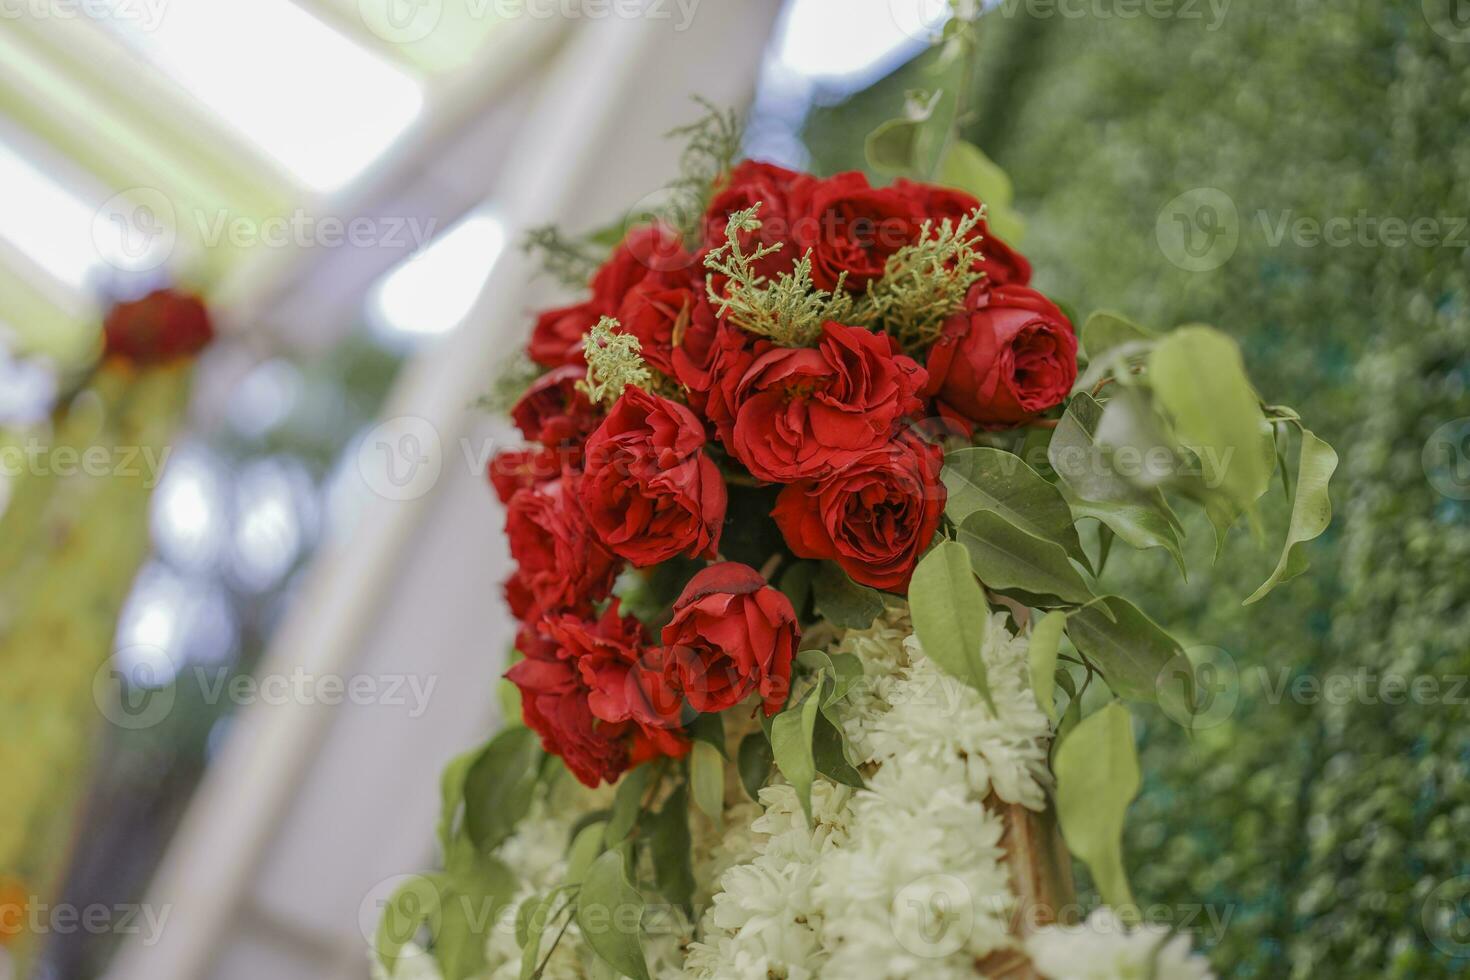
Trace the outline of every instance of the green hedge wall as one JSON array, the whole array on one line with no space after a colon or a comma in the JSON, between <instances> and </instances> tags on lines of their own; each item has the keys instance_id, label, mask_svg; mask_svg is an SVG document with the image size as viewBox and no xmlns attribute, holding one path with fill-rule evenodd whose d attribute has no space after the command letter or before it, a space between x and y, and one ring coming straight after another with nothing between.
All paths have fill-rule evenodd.
<instances>
[{"instance_id":1,"label":"green hedge wall","mask_svg":"<svg viewBox=\"0 0 1470 980\"><path fill-rule=\"evenodd\" d=\"M1441 2L1227 0L1219 14L1192 0L1137 5L1120 0L1062 4L1066 17L1053 4L1006 1L983 20L985 39L972 137L1011 174L1029 231L1020 246L1038 266L1038 285L1082 311L1112 306L1158 328L1204 320L1235 333L1264 397L1293 404L1341 453L1334 528L1309 548L1312 572L1247 610L1238 605L1275 561L1238 529L1233 555L1213 568L1197 548L1184 586L1160 555L1131 556L1110 566L1167 626L1225 654L1216 724L1190 738L1160 717L1143 734L1147 788L1130 815L1129 860L1139 900L1165 903L1175 924L1196 927L1224 976L1437 977L1470 971L1470 904L1446 903L1470 891L1470 703L1470 546L1469 459L1448 496L1430 484L1422 458L1426 442L1441 424L1470 415L1470 31L1457 36ZM854 158L850 134L893 112L903 88L902 72L884 86L812 117L807 133L816 169L833 170ZM1176 264L1182 232L1169 202L1201 187L1235 209L1184 210L1194 234L1233 227L1238 244L1206 254L1200 272ZM1384 677L1432 678L1439 693L1411 704L1384 704ZM1340 699L1304 685L1357 677L1370 696ZM1399 243L1392 221L1428 219L1417 239ZM1191 915L1196 902L1227 922L1222 931ZM1313 222L1333 237L1314 241Z\"/></svg>"}]
</instances>

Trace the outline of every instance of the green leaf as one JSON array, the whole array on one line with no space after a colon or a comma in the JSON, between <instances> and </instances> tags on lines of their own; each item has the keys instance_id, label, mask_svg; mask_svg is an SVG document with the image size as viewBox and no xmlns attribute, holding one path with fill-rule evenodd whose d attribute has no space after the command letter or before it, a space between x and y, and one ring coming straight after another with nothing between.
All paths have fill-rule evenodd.
<instances>
[{"instance_id":1,"label":"green leaf","mask_svg":"<svg viewBox=\"0 0 1470 980\"><path fill-rule=\"evenodd\" d=\"M759 800L759 790L764 787L769 777L771 767L774 761L770 743L764 732L753 732L745 737L741 742L737 752L737 763L742 786L752 800Z\"/></svg>"},{"instance_id":2,"label":"green leaf","mask_svg":"<svg viewBox=\"0 0 1470 980\"><path fill-rule=\"evenodd\" d=\"M1097 311L1087 318L1080 333L1081 345L1089 360L1095 360L1109 351L1127 344L1154 341L1158 335L1121 315L1110 311Z\"/></svg>"},{"instance_id":3,"label":"green leaf","mask_svg":"<svg viewBox=\"0 0 1470 980\"><path fill-rule=\"evenodd\" d=\"M1146 490L1129 483L1108 464L1104 450L1097 444L1096 435L1103 411L1101 405L1087 393L1079 393L1072 400L1054 432L1048 448L1048 460L1064 485L1064 493L1076 518L1091 518L1108 528L1126 543L1137 549L1163 548L1174 558L1182 573L1185 569L1179 538L1180 524L1158 489Z\"/></svg>"},{"instance_id":4,"label":"green leaf","mask_svg":"<svg viewBox=\"0 0 1470 980\"><path fill-rule=\"evenodd\" d=\"M1067 615L1060 611L1052 611L1040 619L1032 628L1028 646L1030 677L1038 704L1055 723L1057 719L1054 688L1056 667L1061 638L1067 621Z\"/></svg>"},{"instance_id":5,"label":"green leaf","mask_svg":"<svg viewBox=\"0 0 1470 980\"><path fill-rule=\"evenodd\" d=\"M567 884L574 885L581 883L591 865L604 851L605 827L602 821L587 824L577 832L568 851L565 879Z\"/></svg>"},{"instance_id":6,"label":"green leaf","mask_svg":"<svg viewBox=\"0 0 1470 980\"><path fill-rule=\"evenodd\" d=\"M517 824L529 812L543 754L534 733L523 726L504 731L495 737L468 769L464 784L465 803L464 830L470 841L483 853L492 850L513 833Z\"/></svg>"},{"instance_id":7,"label":"green leaf","mask_svg":"<svg viewBox=\"0 0 1470 980\"><path fill-rule=\"evenodd\" d=\"M965 519L960 527L958 540L969 553L974 572L991 589L1019 589L1034 595L1051 595L1071 603L1084 603L1092 599L1092 592L1072 565L1063 547L1018 528L1000 515L986 511L977 511Z\"/></svg>"},{"instance_id":8,"label":"green leaf","mask_svg":"<svg viewBox=\"0 0 1470 980\"><path fill-rule=\"evenodd\" d=\"M416 875L407 880L397 888L384 907L375 935L374 950L382 967L391 978L403 947L413 940L424 925L429 925L431 933L437 931L436 921L440 915L443 875Z\"/></svg>"},{"instance_id":9,"label":"green leaf","mask_svg":"<svg viewBox=\"0 0 1470 980\"><path fill-rule=\"evenodd\" d=\"M771 743L775 764L795 790L809 822L812 818L811 793L816 771L813 746L814 731L821 703L821 690L826 675L819 675L817 685L803 697L802 701L777 715L772 722Z\"/></svg>"},{"instance_id":10,"label":"green leaf","mask_svg":"<svg viewBox=\"0 0 1470 980\"><path fill-rule=\"evenodd\" d=\"M637 823L641 809L643 795L647 787L653 766L646 764L632 769L624 775L617 785L611 813L605 829L604 842L608 848L614 848L626 839Z\"/></svg>"},{"instance_id":11,"label":"green leaf","mask_svg":"<svg viewBox=\"0 0 1470 980\"><path fill-rule=\"evenodd\" d=\"M852 654L830 654L820 649L809 649L798 652L797 664L814 672L825 671L832 683L824 688L823 703L824 709L844 699L852 687L863 678L862 660Z\"/></svg>"},{"instance_id":12,"label":"green leaf","mask_svg":"<svg viewBox=\"0 0 1470 980\"><path fill-rule=\"evenodd\" d=\"M520 970L520 980L531 980L540 961L541 943L548 917L553 910L557 895L533 896L523 901L517 913L516 926L516 940L522 951Z\"/></svg>"},{"instance_id":13,"label":"green leaf","mask_svg":"<svg viewBox=\"0 0 1470 980\"><path fill-rule=\"evenodd\" d=\"M832 562L823 562L812 583L816 612L822 618L841 628L867 629L883 611L884 605L881 595L878 591L854 582L839 566Z\"/></svg>"},{"instance_id":14,"label":"green leaf","mask_svg":"<svg viewBox=\"0 0 1470 980\"><path fill-rule=\"evenodd\" d=\"M1249 509L1268 487L1273 459L1269 430L1258 398L1247 379L1239 347L1233 339L1213 328L1197 325L1177 329L1160 340L1148 359L1148 381L1162 410L1170 419L1181 442L1200 456L1205 488L1221 492L1242 510Z\"/></svg>"},{"instance_id":15,"label":"green leaf","mask_svg":"<svg viewBox=\"0 0 1470 980\"><path fill-rule=\"evenodd\" d=\"M1296 577L1308 568L1308 561L1296 546L1319 537L1330 523L1333 514L1328 485L1338 463L1338 456L1332 448L1308 429L1302 428L1295 483L1296 489L1287 535L1277 566L1271 575L1243 604L1249 605L1263 598L1277 585Z\"/></svg>"},{"instance_id":16,"label":"green leaf","mask_svg":"<svg viewBox=\"0 0 1470 980\"><path fill-rule=\"evenodd\" d=\"M972 570L969 552L964 546L952 541L944 541L935 545L916 567L910 586L911 615L916 633L926 655L945 671L975 688L994 707L982 652L987 634L988 604Z\"/></svg>"},{"instance_id":17,"label":"green leaf","mask_svg":"<svg viewBox=\"0 0 1470 980\"><path fill-rule=\"evenodd\" d=\"M816 720L813 737L813 755L816 771L839 783L856 788L865 788L865 783L861 774L851 762L845 736L837 719L833 716L831 708L824 708Z\"/></svg>"},{"instance_id":18,"label":"green leaf","mask_svg":"<svg viewBox=\"0 0 1470 980\"><path fill-rule=\"evenodd\" d=\"M1123 916L1128 916L1134 905L1123 862L1122 837L1127 808L1139 791L1141 780L1129 712L1115 701L1077 724L1058 748L1053 764L1057 780L1057 813L1062 832L1071 852L1086 864L1103 899Z\"/></svg>"},{"instance_id":19,"label":"green leaf","mask_svg":"<svg viewBox=\"0 0 1470 980\"><path fill-rule=\"evenodd\" d=\"M948 492L946 515L958 526L971 514L981 510L997 514L1016 526L1036 536L1059 544L1084 567L1091 568L1073 523L1073 514L1059 491L1016 455L991 447L975 447L949 453L945 458L942 478Z\"/></svg>"},{"instance_id":20,"label":"green leaf","mask_svg":"<svg viewBox=\"0 0 1470 980\"><path fill-rule=\"evenodd\" d=\"M453 758L441 776L441 811L437 833L442 853L447 857L451 853L460 811L464 801L466 778L471 768L484 752L486 747L482 746Z\"/></svg>"},{"instance_id":21,"label":"green leaf","mask_svg":"<svg viewBox=\"0 0 1470 980\"><path fill-rule=\"evenodd\" d=\"M654 866L655 882L660 894L669 902L683 906L688 905L696 887L692 869L691 836L689 824L688 787L682 784L669 797L662 809L647 822L647 836Z\"/></svg>"},{"instance_id":22,"label":"green leaf","mask_svg":"<svg viewBox=\"0 0 1470 980\"><path fill-rule=\"evenodd\" d=\"M623 975L638 980L650 980L642 943L641 919L644 906L644 899L629 882L625 872L623 855L618 851L609 851L596 860L589 870L579 894L576 919L584 939L600 958Z\"/></svg>"},{"instance_id":23,"label":"green leaf","mask_svg":"<svg viewBox=\"0 0 1470 980\"><path fill-rule=\"evenodd\" d=\"M726 755L726 740L724 723L722 715L715 713L700 714L687 726L686 731L693 740L707 744L715 748L722 756Z\"/></svg>"},{"instance_id":24,"label":"green leaf","mask_svg":"<svg viewBox=\"0 0 1470 980\"><path fill-rule=\"evenodd\" d=\"M816 561L797 561L785 570L779 580L778 587L790 600L799 619L803 619L812 596L814 578L820 566Z\"/></svg>"},{"instance_id":25,"label":"green leaf","mask_svg":"<svg viewBox=\"0 0 1470 980\"><path fill-rule=\"evenodd\" d=\"M915 176L923 172L927 143L933 139L932 135L934 110L941 95L937 91L923 100L910 100L910 114L883 122L868 135L865 142L865 155L870 166L880 173L892 176Z\"/></svg>"},{"instance_id":26,"label":"green leaf","mask_svg":"<svg viewBox=\"0 0 1470 980\"><path fill-rule=\"evenodd\" d=\"M701 811L711 818L717 828L722 826L724 806L724 760L721 754L705 742L697 742L693 745L690 757L690 779L695 803Z\"/></svg>"},{"instance_id":27,"label":"green leaf","mask_svg":"<svg viewBox=\"0 0 1470 980\"><path fill-rule=\"evenodd\" d=\"M1182 712L1181 718L1192 714L1193 690L1174 690L1175 682L1187 686L1193 673L1179 643L1130 602L1118 596L1105 596L1096 604L1072 613L1068 620L1067 634L1076 648L1098 667L1115 694L1124 699L1165 704Z\"/></svg>"},{"instance_id":28,"label":"green leaf","mask_svg":"<svg viewBox=\"0 0 1470 980\"><path fill-rule=\"evenodd\" d=\"M500 910L509 903L516 887L515 876L503 862L492 856L482 856L473 867L451 875L449 888L444 892L440 925L435 935L433 953L445 980L466 980L479 974L486 965L485 949L490 933L497 925Z\"/></svg>"},{"instance_id":29,"label":"green leaf","mask_svg":"<svg viewBox=\"0 0 1470 980\"><path fill-rule=\"evenodd\" d=\"M1018 244L1024 232L1024 222L1011 206L1014 194L1010 177L978 147L963 140L955 139L949 145L940 163L934 183L966 191L986 205L988 223L996 235L1012 244Z\"/></svg>"}]
</instances>

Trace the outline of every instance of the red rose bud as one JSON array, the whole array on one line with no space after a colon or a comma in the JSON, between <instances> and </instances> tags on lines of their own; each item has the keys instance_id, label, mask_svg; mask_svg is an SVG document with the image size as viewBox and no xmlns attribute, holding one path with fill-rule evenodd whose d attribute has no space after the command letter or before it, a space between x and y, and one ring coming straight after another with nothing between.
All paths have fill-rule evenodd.
<instances>
[{"instance_id":1,"label":"red rose bud","mask_svg":"<svg viewBox=\"0 0 1470 980\"><path fill-rule=\"evenodd\" d=\"M508 504L506 526L512 556L519 566L507 587L507 597L519 619L561 612L588 612L594 603L609 595L621 563L596 540L577 501L577 477L565 474L556 480L516 492Z\"/></svg>"},{"instance_id":2,"label":"red rose bud","mask_svg":"<svg viewBox=\"0 0 1470 980\"><path fill-rule=\"evenodd\" d=\"M585 301L545 311L538 316L527 350L530 359L540 366L551 368L584 363L582 345L584 336L604 316L615 316L625 296L652 270L665 271L688 268L695 260L684 250L673 232L658 224L634 228L599 269L590 283L592 295Z\"/></svg>"},{"instance_id":3,"label":"red rose bud","mask_svg":"<svg viewBox=\"0 0 1470 980\"><path fill-rule=\"evenodd\" d=\"M198 297L168 289L160 289L138 300L115 304L104 320L105 353L140 364L158 364L194 355L210 343L214 334L208 310Z\"/></svg>"},{"instance_id":4,"label":"red rose bud","mask_svg":"<svg viewBox=\"0 0 1470 980\"><path fill-rule=\"evenodd\" d=\"M982 202L962 191L914 182L901 178L894 182L893 188L914 200L927 219L931 220L936 235L942 222L947 219L954 225L977 209ZM976 231L982 239L980 246L982 257L976 264L977 269L986 275L985 284L990 288L1013 284L1024 285L1030 282L1032 268L1028 260L992 233L987 223L982 219Z\"/></svg>"},{"instance_id":5,"label":"red rose bud","mask_svg":"<svg viewBox=\"0 0 1470 980\"><path fill-rule=\"evenodd\" d=\"M760 205L756 216L762 225L757 231L737 233L743 253L752 254L760 248L783 244L781 249L758 260L754 268L757 274L772 280L782 272L790 272L802 254L791 245L792 229L801 213L795 210L805 200L818 181L811 176L770 164L747 160L735 167L711 201L703 220L703 244L707 249L725 244L729 215Z\"/></svg>"},{"instance_id":6,"label":"red rose bud","mask_svg":"<svg viewBox=\"0 0 1470 980\"><path fill-rule=\"evenodd\" d=\"M703 278L693 279L687 270L666 272L653 270L624 295L616 314L621 330L636 337L641 345L641 355L649 365L667 375L674 375L674 349L690 331L706 334L712 333L715 317L706 294Z\"/></svg>"},{"instance_id":7,"label":"red rose bud","mask_svg":"<svg viewBox=\"0 0 1470 980\"><path fill-rule=\"evenodd\" d=\"M820 479L888 441L900 419L918 411L923 403L915 396L926 380L925 370L901 352L891 336L828 321L817 348L773 348L755 359L740 381L734 397L738 405L729 449L757 478L774 482Z\"/></svg>"},{"instance_id":8,"label":"red rose bud","mask_svg":"<svg viewBox=\"0 0 1470 980\"><path fill-rule=\"evenodd\" d=\"M768 717L781 709L789 692L792 661L800 635L793 607L785 595L768 585L757 571L741 563L725 562L709 566L694 576L675 605L673 618L661 636L674 661L686 699L700 713L720 712L737 704L752 694L759 694Z\"/></svg>"},{"instance_id":9,"label":"red rose bud","mask_svg":"<svg viewBox=\"0 0 1470 980\"><path fill-rule=\"evenodd\" d=\"M577 450L568 457L577 458L586 439L600 424L604 413L590 402L586 395L578 388L578 382L585 380L585 368L569 365L550 371L535 382L511 410L511 418L527 439L552 449Z\"/></svg>"},{"instance_id":10,"label":"red rose bud","mask_svg":"<svg viewBox=\"0 0 1470 980\"><path fill-rule=\"evenodd\" d=\"M727 492L717 466L704 454L705 429L696 416L686 407L631 386L626 389L602 424L586 443L585 471L580 484L580 498L591 528L610 550L641 568L684 554L693 557L713 557L717 549L727 504Z\"/></svg>"},{"instance_id":11,"label":"red rose bud","mask_svg":"<svg viewBox=\"0 0 1470 980\"><path fill-rule=\"evenodd\" d=\"M576 778L585 785L595 788L600 782L614 782L632 763L629 741L631 725L610 725L594 716L588 702L590 692L574 660L564 657L558 645L549 638L529 630L523 630L516 644L525 658L510 668L506 676L521 692L522 715L525 725L538 734L546 751L561 758Z\"/></svg>"},{"instance_id":12,"label":"red rose bud","mask_svg":"<svg viewBox=\"0 0 1470 980\"><path fill-rule=\"evenodd\" d=\"M872 450L825 480L794 483L782 489L772 515L791 549L799 557L834 560L854 581L879 589L901 592L907 589L914 567L935 534L944 510L947 494L940 477L943 460L942 449L904 429L888 445Z\"/></svg>"},{"instance_id":13,"label":"red rose bud","mask_svg":"<svg viewBox=\"0 0 1470 980\"><path fill-rule=\"evenodd\" d=\"M843 286L849 291L860 292L883 275L888 257L917 240L924 215L910 197L892 188L874 189L860 172L846 172L821 181L802 196L804 207L792 230L797 256L812 251L812 281L821 289L834 290L842 273L848 274Z\"/></svg>"},{"instance_id":14,"label":"red rose bud","mask_svg":"<svg viewBox=\"0 0 1470 980\"><path fill-rule=\"evenodd\" d=\"M596 717L609 724L635 723L641 737L661 755L680 757L688 752L689 744L680 731L684 700L665 649L651 646L645 629L636 618L621 616L616 599L595 623L567 615L543 621L543 630L560 648L560 656L573 660L588 691L588 705Z\"/></svg>"},{"instance_id":15,"label":"red rose bud","mask_svg":"<svg viewBox=\"0 0 1470 980\"><path fill-rule=\"evenodd\" d=\"M556 450L539 447L532 447L523 449L503 450L493 457L488 467L488 478L502 504L508 504L518 490L532 488L561 476L564 470L562 457Z\"/></svg>"},{"instance_id":16,"label":"red rose bud","mask_svg":"<svg viewBox=\"0 0 1470 980\"><path fill-rule=\"evenodd\" d=\"M1004 286L989 291L980 284L969 295L967 309L950 317L927 357L929 380L924 393L933 396L938 414L972 434L976 428L1001 429L1016 426L1063 402L1077 377L1077 342L1071 323L1052 302L1035 290L1022 286Z\"/></svg>"}]
</instances>

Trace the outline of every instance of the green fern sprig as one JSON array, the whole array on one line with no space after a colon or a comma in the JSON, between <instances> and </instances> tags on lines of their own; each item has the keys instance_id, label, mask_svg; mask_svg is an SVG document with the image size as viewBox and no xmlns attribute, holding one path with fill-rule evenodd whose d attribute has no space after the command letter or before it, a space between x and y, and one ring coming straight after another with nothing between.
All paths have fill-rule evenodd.
<instances>
[{"instance_id":1,"label":"green fern sprig","mask_svg":"<svg viewBox=\"0 0 1470 980\"><path fill-rule=\"evenodd\" d=\"M974 268L981 257L981 236L976 233L984 218L984 206L953 223L947 218L935 229L932 220L923 223L919 241L896 251L886 262L884 276L869 285L866 293L857 306L856 321L894 336L907 351L919 351L937 339L945 319L963 307L968 290L985 275Z\"/></svg>"},{"instance_id":2,"label":"green fern sprig","mask_svg":"<svg viewBox=\"0 0 1470 980\"><path fill-rule=\"evenodd\" d=\"M522 249L527 254L540 253L543 268L566 286L580 289L585 288L605 258L605 251L583 240L567 235L554 225L533 227L527 231L522 243Z\"/></svg>"},{"instance_id":3,"label":"green fern sprig","mask_svg":"<svg viewBox=\"0 0 1470 980\"><path fill-rule=\"evenodd\" d=\"M587 368L586 379L577 384L594 404L612 405L629 385L649 390L653 384L653 375L641 355L641 344L637 337L619 331L619 320L604 315L584 338L583 347Z\"/></svg>"},{"instance_id":4,"label":"green fern sprig","mask_svg":"<svg viewBox=\"0 0 1470 980\"><path fill-rule=\"evenodd\" d=\"M741 153L743 127L739 115L733 110L723 110L708 100L696 96L695 101L706 110L705 115L691 123L671 130L666 137L687 141L680 159L680 176L669 186L670 198L667 220L688 241L692 241L699 231L699 224L719 181L733 168Z\"/></svg>"},{"instance_id":5,"label":"green fern sprig","mask_svg":"<svg viewBox=\"0 0 1470 980\"><path fill-rule=\"evenodd\" d=\"M740 244L739 233L759 230L761 223L756 217L760 203L750 208L732 213L726 227L726 242L708 253L704 264L711 274L706 286L711 302L718 306L719 314L745 330L766 337L784 347L810 346L820 337L822 324L829 320L852 324L856 303L844 289L845 274L839 278L835 292L818 289L812 281L810 249L789 273L782 272L772 281L756 272L754 263L780 250L783 245L760 246L747 254ZM716 290L712 280L722 276L726 282L723 294Z\"/></svg>"}]
</instances>

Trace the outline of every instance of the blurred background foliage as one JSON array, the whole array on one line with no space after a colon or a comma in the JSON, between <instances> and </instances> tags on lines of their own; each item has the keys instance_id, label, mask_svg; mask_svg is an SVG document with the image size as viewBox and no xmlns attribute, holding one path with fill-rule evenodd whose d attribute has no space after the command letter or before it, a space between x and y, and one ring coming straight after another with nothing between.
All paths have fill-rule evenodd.
<instances>
[{"instance_id":1,"label":"blurred background foliage","mask_svg":"<svg viewBox=\"0 0 1470 980\"><path fill-rule=\"evenodd\" d=\"M1080 312L1114 308L1158 329L1198 320L1229 330L1245 346L1249 368L1267 402L1290 401L1341 454L1333 528L1309 549L1312 571L1254 607L1239 606L1275 560L1243 531L1221 564L1210 567L1207 528L1195 521L1187 585L1161 553L1116 554L1105 576L1150 599L1146 609L1220 669L1200 676L1217 689L1203 729L1191 737L1160 715L1143 732L1146 791L1130 813L1129 869L1139 901L1167 903L1178 926L1197 902L1230 919L1223 931L1193 922L1223 976L1461 976L1470 966L1465 900L1470 884L1470 505L1464 457L1427 476L1424 447L1439 426L1470 415L1470 140L1470 31L1456 31L1445 4L1229 0L1218 17L1207 4L1165 4L1172 17L1117 16L1123 5L1089 4L1087 16L1064 16L1051 6L1005 3L985 16L970 137L1010 173L1028 231L1019 245L1037 266L1037 285ZM1159 241L1170 201L1195 188L1218 188L1234 203L1238 247L1219 268L1194 272L1171 263ZM912 65L871 91L813 112L804 130L814 169L830 173L862 159L860 137L900 107ZM1436 703L1384 703L1380 680L1437 678ZM1385 244L1380 221L1432 218L1442 242ZM1289 230L1298 218L1351 221L1350 241L1312 244ZM1344 700L1302 686L1336 677L1354 678L1368 695Z\"/></svg>"}]
</instances>

